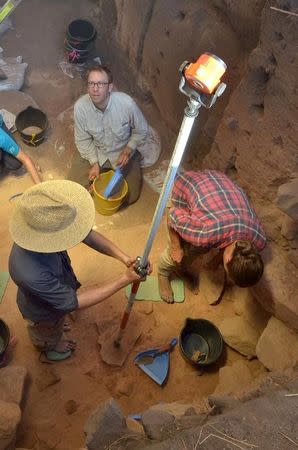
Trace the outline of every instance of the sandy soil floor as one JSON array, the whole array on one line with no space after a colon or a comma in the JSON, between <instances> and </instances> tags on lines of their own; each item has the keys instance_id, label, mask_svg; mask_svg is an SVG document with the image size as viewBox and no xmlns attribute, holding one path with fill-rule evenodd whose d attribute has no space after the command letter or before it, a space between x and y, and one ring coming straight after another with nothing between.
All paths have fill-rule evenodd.
<instances>
[{"instance_id":1,"label":"sandy soil floor","mask_svg":"<svg viewBox=\"0 0 298 450\"><path fill-rule=\"evenodd\" d=\"M71 359L49 366L40 362L38 354L31 346L26 333L25 325L16 306L16 287L10 279L0 308L1 316L9 325L18 342L13 354L11 364L25 366L30 374L24 401L23 417L18 440L18 447L35 448L76 449L84 444L83 426L91 412L103 401L112 396L117 398L125 413L137 413L158 402L169 402L178 400L195 403L214 391L217 384L219 367L233 362L242 357L231 350L226 350L218 365L199 378L197 371L182 358L178 347L171 353L171 369L167 384L162 388L158 386L133 364L133 357L137 351L163 343L179 334L187 317L207 318L216 324L227 314L232 315L232 305L227 299L215 307L207 305L199 295L195 297L187 288L185 303L168 305L161 302L153 304L151 313L147 315L150 302L137 302L134 308L142 327L142 335L122 368L114 368L102 362L98 351L96 322L107 318L117 324L127 302L123 291L95 307L75 314L70 323L72 327L71 336L78 340L78 348ZM82 81L78 78L73 80L62 73L57 64L63 57L63 34L68 23L77 17L92 17L93 2L76 0L71 2L45 1L41 9L39 0L26 0L16 10L14 20L15 29L10 31L3 37L1 45L7 56L23 55L25 61L29 63L24 89L49 116L51 123L51 133L44 144L35 150L24 146L42 168L44 179L61 178L61 162L67 152L74 153L73 143L62 157L57 150L57 138L64 142L71 142L71 127L66 130L56 127L55 117L71 106L83 91ZM141 255L158 197L145 183L140 200L134 205L110 217L96 215L97 230L112 240L131 255ZM69 251L76 274L84 287L105 281L117 276L123 269L120 263L98 254L82 244ZM1 202L0 232L1 270L7 270L8 257L12 243L8 231L8 222L13 203L9 201L11 195L23 191L33 184L28 174L19 177L7 176L0 180ZM166 243L166 225L164 219L155 240L150 258L154 266L155 275L159 255ZM62 380L40 392L37 387L36 379L53 368ZM68 406L71 399L75 411L71 415ZM258 365L250 363L253 368L258 372ZM154 125L160 121L156 115ZM27 14L29 7L31 16Z\"/></svg>"}]
</instances>

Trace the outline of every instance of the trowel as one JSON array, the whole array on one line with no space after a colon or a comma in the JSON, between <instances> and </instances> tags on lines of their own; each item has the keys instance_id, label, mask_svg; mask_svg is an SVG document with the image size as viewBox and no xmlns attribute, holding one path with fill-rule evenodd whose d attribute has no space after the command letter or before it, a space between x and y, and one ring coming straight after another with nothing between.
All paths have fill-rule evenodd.
<instances>
[{"instance_id":1,"label":"trowel","mask_svg":"<svg viewBox=\"0 0 298 450\"><path fill-rule=\"evenodd\" d=\"M157 384L162 385L165 381L167 377L169 369L169 352L174 348L177 343L177 339L173 338L170 343L164 345L158 348L154 348L146 350L142 352L138 353L134 359L135 364L145 373L157 383Z\"/></svg>"},{"instance_id":2,"label":"trowel","mask_svg":"<svg viewBox=\"0 0 298 450\"><path fill-rule=\"evenodd\" d=\"M107 186L104 191L103 196L106 198L108 198L120 191L123 183L124 182L124 178L123 176L120 168L116 168L115 172Z\"/></svg>"}]
</instances>

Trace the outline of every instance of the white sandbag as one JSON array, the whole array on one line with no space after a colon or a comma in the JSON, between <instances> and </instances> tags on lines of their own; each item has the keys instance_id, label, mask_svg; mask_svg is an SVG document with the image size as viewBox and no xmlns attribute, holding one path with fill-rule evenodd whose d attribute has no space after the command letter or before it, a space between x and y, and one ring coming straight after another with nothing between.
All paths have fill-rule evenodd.
<instances>
[{"instance_id":1,"label":"white sandbag","mask_svg":"<svg viewBox=\"0 0 298 450\"><path fill-rule=\"evenodd\" d=\"M23 86L24 82L25 71L28 66L28 63L17 62L22 60L22 57L17 57L12 59L16 62L7 63L7 60L12 58L2 59L0 62L0 66L2 71L6 75L7 79L0 81L0 91L21 90L22 86ZM3 60L6 64L2 64Z\"/></svg>"}]
</instances>

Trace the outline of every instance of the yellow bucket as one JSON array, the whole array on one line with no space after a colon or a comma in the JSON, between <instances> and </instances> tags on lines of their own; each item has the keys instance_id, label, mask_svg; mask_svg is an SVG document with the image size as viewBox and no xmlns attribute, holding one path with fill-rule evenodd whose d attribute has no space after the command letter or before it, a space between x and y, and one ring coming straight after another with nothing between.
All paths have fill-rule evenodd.
<instances>
[{"instance_id":1,"label":"yellow bucket","mask_svg":"<svg viewBox=\"0 0 298 450\"><path fill-rule=\"evenodd\" d=\"M128 185L125 179L120 191L109 198L104 198L103 194L107 186L114 174L114 171L110 171L104 172L97 176L93 182L93 196L95 207L98 213L105 215L111 215L115 213L119 208L123 202L128 192Z\"/></svg>"}]
</instances>

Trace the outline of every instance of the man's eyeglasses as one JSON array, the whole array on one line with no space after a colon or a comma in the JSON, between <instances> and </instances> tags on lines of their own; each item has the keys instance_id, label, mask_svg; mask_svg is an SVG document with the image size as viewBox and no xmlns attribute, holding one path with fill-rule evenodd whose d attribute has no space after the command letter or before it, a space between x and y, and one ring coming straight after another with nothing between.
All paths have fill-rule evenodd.
<instances>
[{"instance_id":1,"label":"man's eyeglasses","mask_svg":"<svg viewBox=\"0 0 298 450\"><path fill-rule=\"evenodd\" d=\"M100 89L104 88L105 86L110 84L109 82L105 82L101 81L98 82L88 81L88 83L87 83L89 88L94 88L96 87Z\"/></svg>"}]
</instances>

